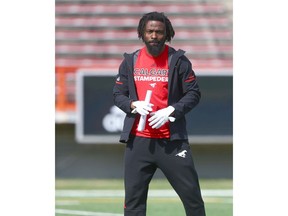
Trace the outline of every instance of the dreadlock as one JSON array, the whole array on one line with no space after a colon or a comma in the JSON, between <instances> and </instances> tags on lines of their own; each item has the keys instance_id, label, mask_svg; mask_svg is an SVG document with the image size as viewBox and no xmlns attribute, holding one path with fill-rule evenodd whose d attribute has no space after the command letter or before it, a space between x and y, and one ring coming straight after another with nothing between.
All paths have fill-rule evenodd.
<instances>
[{"instance_id":1,"label":"dreadlock","mask_svg":"<svg viewBox=\"0 0 288 216\"><path fill-rule=\"evenodd\" d=\"M144 33L145 27L147 22L151 20L155 21L159 21L165 24L166 34L166 41L169 42L170 42L173 37L174 37L175 33L171 23L169 19L165 16L163 12L159 13L160 12L149 12L151 13L144 14L142 18L140 19L139 24L137 30L138 34L138 38L143 40Z\"/></svg>"}]
</instances>

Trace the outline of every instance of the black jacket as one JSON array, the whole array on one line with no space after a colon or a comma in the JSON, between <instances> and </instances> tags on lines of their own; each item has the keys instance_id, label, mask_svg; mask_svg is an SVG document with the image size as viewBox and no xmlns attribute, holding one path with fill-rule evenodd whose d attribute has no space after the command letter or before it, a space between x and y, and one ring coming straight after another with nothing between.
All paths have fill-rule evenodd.
<instances>
[{"instance_id":1,"label":"black jacket","mask_svg":"<svg viewBox=\"0 0 288 216\"><path fill-rule=\"evenodd\" d=\"M176 51L173 47L169 47L168 55L169 57L168 94L168 105L175 107L174 116L176 118L175 122L170 122L170 140L188 140L188 136L186 126L185 114L195 107L199 102L201 95L194 71L193 72L191 61L184 55L185 51L181 50ZM138 51L131 54L124 53L124 59L120 65L113 90L114 104L126 113L123 129L120 139L120 142L127 142L137 114L131 114L130 102L138 100L133 75L133 64L137 57Z\"/></svg>"}]
</instances>

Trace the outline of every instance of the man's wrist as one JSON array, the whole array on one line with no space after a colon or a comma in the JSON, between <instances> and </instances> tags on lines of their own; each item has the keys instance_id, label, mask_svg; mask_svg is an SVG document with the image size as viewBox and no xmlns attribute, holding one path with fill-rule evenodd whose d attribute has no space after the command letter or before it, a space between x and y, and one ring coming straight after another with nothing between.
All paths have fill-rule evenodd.
<instances>
[{"instance_id":1,"label":"man's wrist","mask_svg":"<svg viewBox=\"0 0 288 216\"><path fill-rule=\"evenodd\" d=\"M134 101L131 100L130 105L130 107L132 110L136 108L133 103Z\"/></svg>"},{"instance_id":2,"label":"man's wrist","mask_svg":"<svg viewBox=\"0 0 288 216\"><path fill-rule=\"evenodd\" d=\"M173 117L174 115L175 108L174 107L170 105L170 106L167 107L167 109L168 109L170 113L169 116Z\"/></svg>"}]
</instances>

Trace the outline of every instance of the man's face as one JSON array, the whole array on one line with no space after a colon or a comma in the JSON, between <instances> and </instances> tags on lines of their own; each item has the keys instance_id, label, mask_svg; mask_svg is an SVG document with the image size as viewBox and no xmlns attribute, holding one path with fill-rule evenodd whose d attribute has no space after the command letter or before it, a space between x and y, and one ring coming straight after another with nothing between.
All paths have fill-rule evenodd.
<instances>
[{"instance_id":1,"label":"man's face","mask_svg":"<svg viewBox=\"0 0 288 216\"><path fill-rule=\"evenodd\" d=\"M166 34L165 27L164 23L163 23L159 21L154 21L152 20L147 22L145 27L144 32L143 40L146 46L148 53L152 55L153 56L158 56L164 50L166 38Z\"/></svg>"}]
</instances>

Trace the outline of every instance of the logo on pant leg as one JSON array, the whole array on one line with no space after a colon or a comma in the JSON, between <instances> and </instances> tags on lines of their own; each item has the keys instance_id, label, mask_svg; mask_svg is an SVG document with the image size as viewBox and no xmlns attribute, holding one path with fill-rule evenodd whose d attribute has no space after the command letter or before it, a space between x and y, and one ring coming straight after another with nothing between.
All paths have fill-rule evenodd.
<instances>
[{"instance_id":1,"label":"logo on pant leg","mask_svg":"<svg viewBox=\"0 0 288 216\"><path fill-rule=\"evenodd\" d=\"M184 150L180 152L175 155L176 156L183 157L181 158L186 158L186 156L187 150Z\"/></svg>"}]
</instances>

